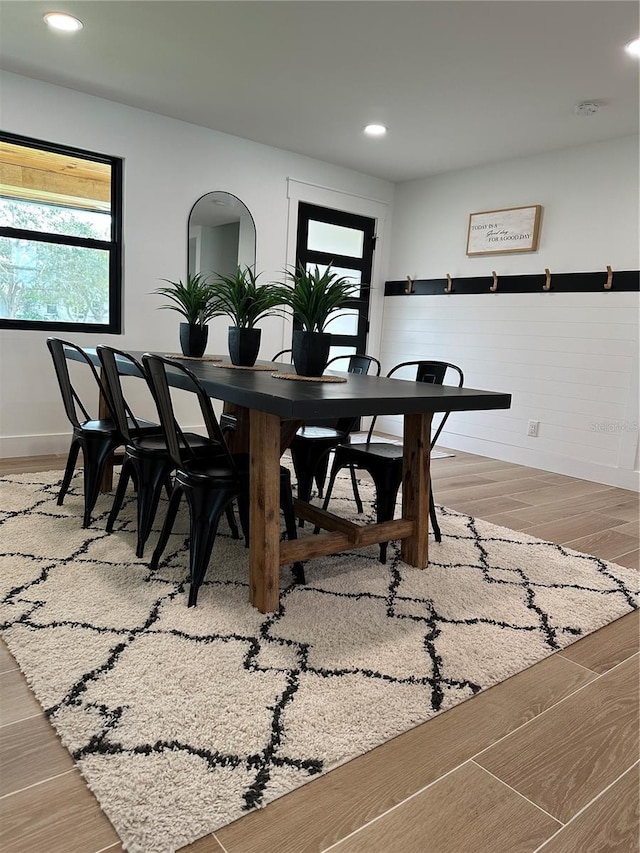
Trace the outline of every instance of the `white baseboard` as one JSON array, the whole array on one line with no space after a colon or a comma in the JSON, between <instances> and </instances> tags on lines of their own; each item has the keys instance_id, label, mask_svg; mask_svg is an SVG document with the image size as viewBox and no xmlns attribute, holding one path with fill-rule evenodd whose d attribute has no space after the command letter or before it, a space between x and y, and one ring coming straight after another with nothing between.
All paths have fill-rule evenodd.
<instances>
[{"instance_id":1,"label":"white baseboard","mask_svg":"<svg viewBox=\"0 0 640 853\"><path fill-rule=\"evenodd\" d=\"M553 454L536 452L520 447L502 444L452 433L443 432L438 443L442 448L472 453L492 459L510 462L534 468L633 491L640 492L640 471L610 467L587 461L563 457Z\"/></svg>"},{"instance_id":2,"label":"white baseboard","mask_svg":"<svg viewBox=\"0 0 640 853\"><path fill-rule=\"evenodd\" d=\"M535 452L522 448L459 435L443 433L439 440L443 447L458 450L513 463L594 482L640 492L640 471L609 467L584 460L562 457L554 454Z\"/></svg>"},{"instance_id":3,"label":"white baseboard","mask_svg":"<svg viewBox=\"0 0 640 853\"><path fill-rule=\"evenodd\" d=\"M441 447L472 453L483 456L604 484L634 491L640 491L640 472L631 470L612 468L585 461L562 457L546 453L533 452L526 449L453 434L443 434L440 441ZM7 458L59 454L67 454L70 442L70 433L45 435L5 436L0 441L0 457ZM202 429L202 424L185 428L196 432Z\"/></svg>"},{"instance_id":4,"label":"white baseboard","mask_svg":"<svg viewBox=\"0 0 640 853\"><path fill-rule=\"evenodd\" d=\"M57 434L43 435L3 436L0 440L0 457L7 458L62 454L68 454L71 438L71 433L61 433Z\"/></svg>"}]
</instances>

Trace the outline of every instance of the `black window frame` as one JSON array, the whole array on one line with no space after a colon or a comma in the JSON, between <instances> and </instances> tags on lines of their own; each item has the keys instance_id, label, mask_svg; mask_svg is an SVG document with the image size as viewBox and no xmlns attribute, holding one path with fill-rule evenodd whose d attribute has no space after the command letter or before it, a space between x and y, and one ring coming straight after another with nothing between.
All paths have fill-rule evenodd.
<instances>
[{"instance_id":1,"label":"black window frame","mask_svg":"<svg viewBox=\"0 0 640 853\"><path fill-rule=\"evenodd\" d=\"M0 225L0 236L37 242L102 250L109 252L109 319L107 323L99 323L11 319L0 317L0 329L13 329L47 331L98 332L110 334L122 334L122 222L123 196L123 163L122 158L14 134L0 130L0 141L110 165L111 171L111 233L108 241L20 229Z\"/></svg>"}]
</instances>

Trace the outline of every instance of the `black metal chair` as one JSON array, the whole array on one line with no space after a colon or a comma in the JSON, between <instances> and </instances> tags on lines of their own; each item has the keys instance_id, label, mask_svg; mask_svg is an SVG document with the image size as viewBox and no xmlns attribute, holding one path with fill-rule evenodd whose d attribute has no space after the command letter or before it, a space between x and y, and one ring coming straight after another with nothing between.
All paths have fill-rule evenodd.
<instances>
[{"instance_id":1,"label":"black metal chair","mask_svg":"<svg viewBox=\"0 0 640 853\"><path fill-rule=\"evenodd\" d=\"M95 506L108 459L116 448L124 444L124 438L112 414L112 407L106 388L91 360L80 346L51 336L46 342L52 357L66 414L73 428L73 433L67 461L57 503L61 505L68 490L80 450L83 455L84 497L83 527L88 527L91 521L91 514ZM95 412L100 394L107 408L107 416L90 414L90 408L86 406L72 380L68 360L79 366L83 371L86 367L95 382L96 397L92 407ZM127 421L129 428L140 435L159 430L159 424L139 419Z\"/></svg>"},{"instance_id":2,"label":"black metal chair","mask_svg":"<svg viewBox=\"0 0 640 853\"><path fill-rule=\"evenodd\" d=\"M281 356L288 356L288 360L291 361L291 358L293 350L291 348L287 348L282 350L278 352L272 357L271 361L274 362L279 361Z\"/></svg>"},{"instance_id":3,"label":"black metal chair","mask_svg":"<svg viewBox=\"0 0 640 853\"><path fill-rule=\"evenodd\" d=\"M372 441L376 418L374 418L369 429L366 442L361 444L343 444L336 447L326 495L323 505L324 510L328 507L337 474L342 468L349 468L358 512L362 514L363 508L355 477L355 470L366 470L373 479L376 493L376 510L378 523L393 519L398 491L402 482L403 464L403 445ZM446 362L417 360L400 363L387 372L387 377L391 377L403 368L416 367L415 381L443 385L448 372L457 376L457 387L462 387L464 380L463 371L457 366ZM430 520L436 541L441 541L441 533L436 514L430 481L429 510ZM435 446L449 415L448 411L443 416L431 439L431 449ZM380 562L385 563L388 543L380 543Z\"/></svg>"},{"instance_id":4,"label":"black metal chair","mask_svg":"<svg viewBox=\"0 0 640 853\"><path fill-rule=\"evenodd\" d=\"M140 362L128 353L100 344L96 349L101 365L115 421L124 439L125 453L122 468L111 511L106 526L107 532L111 533L123 503L129 481L133 481L137 496L137 535L136 556L141 558L155 518L163 486L171 495L171 473L175 466L169 453L162 429L159 425L154 433L141 433L137 428L138 422L124 396L121 377L122 373L140 377L146 381L146 374ZM210 438L189 432L187 436L192 453L198 455L210 453L211 443ZM240 538L231 505L227 509L227 516L234 538ZM136 425L136 429L129 428L132 422ZM185 449L181 444L180 451Z\"/></svg>"},{"instance_id":5,"label":"black metal chair","mask_svg":"<svg viewBox=\"0 0 640 853\"><path fill-rule=\"evenodd\" d=\"M163 527L150 562L151 569L156 568L167 544L183 494L186 498L190 517L190 587L188 606L195 606L198 592L207 570L222 512L237 498L245 538L249 537L248 518L248 454L231 455L209 397L195 375L187 368L176 361L147 353L143 357L143 365L155 398L167 448L175 469L175 478ZM179 374L181 388L196 394L209 441L209 449L206 453L191 445L189 433L184 432L176 419L167 375L168 371ZM289 493L283 498L288 507L287 533L294 539L297 535L289 480Z\"/></svg>"},{"instance_id":6,"label":"black metal chair","mask_svg":"<svg viewBox=\"0 0 640 853\"><path fill-rule=\"evenodd\" d=\"M328 468L329 453L337 446L348 441L349 436L359 418L351 417L334 420L321 420L307 423L298 430L290 446L290 450L298 485L298 499L308 502L310 498L314 480L315 480L319 497L323 497L323 490ZM380 376L381 364L375 357L362 354L336 356L328 361L327 368L338 369L337 364L342 362L346 368L343 372L367 375L373 366L376 376ZM302 519L299 524L303 526Z\"/></svg>"}]
</instances>

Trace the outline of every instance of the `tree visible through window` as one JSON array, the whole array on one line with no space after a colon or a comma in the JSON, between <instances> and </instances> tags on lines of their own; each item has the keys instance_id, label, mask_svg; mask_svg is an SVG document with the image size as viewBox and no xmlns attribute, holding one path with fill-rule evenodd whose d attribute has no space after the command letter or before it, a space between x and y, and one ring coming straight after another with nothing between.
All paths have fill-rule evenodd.
<instances>
[{"instance_id":1,"label":"tree visible through window","mask_svg":"<svg viewBox=\"0 0 640 853\"><path fill-rule=\"evenodd\" d=\"M61 330L97 330L116 333L120 331L121 243L121 161L115 158L0 133L0 326Z\"/></svg>"}]
</instances>

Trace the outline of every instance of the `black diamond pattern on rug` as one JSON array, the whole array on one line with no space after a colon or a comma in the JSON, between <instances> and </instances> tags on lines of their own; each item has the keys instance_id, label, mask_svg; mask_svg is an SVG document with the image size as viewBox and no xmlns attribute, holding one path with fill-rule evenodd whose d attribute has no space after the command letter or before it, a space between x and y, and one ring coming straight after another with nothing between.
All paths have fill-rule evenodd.
<instances>
[{"instance_id":1,"label":"black diamond pattern on rug","mask_svg":"<svg viewBox=\"0 0 640 853\"><path fill-rule=\"evenodd\" d=\"M377 546L308 562L306 586L294 583L286 567L282 570L280 611L264 616L248 604L247 551L222 528L196 608L186 608L188 538L183 517L156 572L135 557L135 502L130 497L111 536L104 531L111 497L101 496L92 528L82 529L82 482L76 478L63 507L57 507L58 473L2 477L0 564L2 568L0 621L3 635L44 709L128 849L137 853L167 853L202 836L491 686L637 607L635 572L440 507L443 544L430 543L430 564L425 571L404 565L393 542L386 567L379 564ZM346 478L336 493L335 511L355 516ZM372 520L370 487L363 480L362 491L370 499L367 520Z\"/></svg>"}]
</instances>

